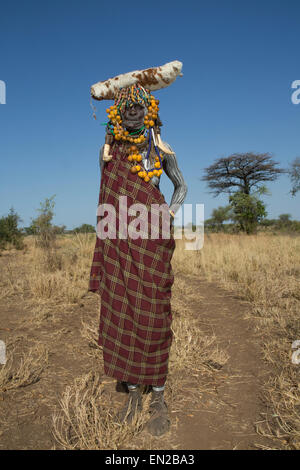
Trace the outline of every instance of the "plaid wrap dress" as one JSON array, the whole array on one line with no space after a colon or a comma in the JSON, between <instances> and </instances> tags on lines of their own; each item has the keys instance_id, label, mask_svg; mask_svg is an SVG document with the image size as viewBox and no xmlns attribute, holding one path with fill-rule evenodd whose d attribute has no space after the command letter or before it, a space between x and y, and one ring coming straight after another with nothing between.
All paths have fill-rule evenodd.
<instances>
[{"instance_id":1,"label":"plaid wrap dress","mask_svg":"<svg viewBox=\"0 0 300 470\"><path fill-rule=\"evenodd\" d=\"M98 344L103 348L104 368L105 374L118 380L147 385L160 386L165 383L168 370L168 361L172 337L171 324L172 320L171 305L171 289L174 279L171 263L171 259L175 248L174 227L170 223L169 208L161 192L151 182L147 182L130 171L132 165L127 159L125 144L115 142L111 148L112 160L106 163L102 169L99 204L111 204L116 210L116 238L97 238L92 263L89 285L89 290L100 294L101 300L99 333ZM127 196L127 204L128 210L132 204L141 203L147 208L148 227L142 226L140 233L144 235L135 239L131 237L123 238L119 236L122 231L120 216L119 196ZM156 239L151 238L151 209L156 221ZM166 232L159 213L159 206L161 213L167 213L168 229ZM125 221L129 225L135 218L127 213ZM102 219L98 216L98 223Z\"/></svg>"}]
</instances>

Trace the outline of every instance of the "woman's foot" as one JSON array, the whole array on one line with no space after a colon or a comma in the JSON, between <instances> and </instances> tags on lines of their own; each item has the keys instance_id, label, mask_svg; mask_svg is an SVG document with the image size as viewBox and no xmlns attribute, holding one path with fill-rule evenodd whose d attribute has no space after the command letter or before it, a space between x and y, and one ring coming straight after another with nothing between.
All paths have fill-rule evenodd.
<instances>
[{"instance_id":1,"label":"woman's foot","mask_svg":"<svg viewBox=\"0 0 300 470\"><path fill-rule=\"evenodd\" d=\"M117 417L119 421L123 423L125 422L128 424L132 423L133 420L137 413L141 412L142 410L142 396L141 391L139 386L138 386L134 389L130 389L129 391L129 395L127 399L126 403L122 409L117 413Z\"/></svg>"},{"instance_id":2,"label":"woman's foot","mask_svg":"<svg viewBox=\"0 0 300 470\"><path fill-rule=\"evenodd\" d=\"M166 433L170 428L170 423L167 406L164 400L164 391L157 391L152 390L152 396L150 405L150 409L149 409L151 417L147 425L147 429L152 435L157 437L162 435Z\"/></svg>"}]
</instances>

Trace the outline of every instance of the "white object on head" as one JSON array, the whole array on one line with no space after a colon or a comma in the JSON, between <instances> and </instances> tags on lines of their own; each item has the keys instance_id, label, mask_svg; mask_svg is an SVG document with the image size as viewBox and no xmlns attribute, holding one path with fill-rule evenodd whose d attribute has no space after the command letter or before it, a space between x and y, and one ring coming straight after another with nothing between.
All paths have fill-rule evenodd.
<instances>
[{"instance_id":1,"label":"white object on head","mask_svg":"<svg viewBox=\"0 0 300 470\"><path fill-rule=\"evenodd\" d=\"M143 70L130 72L125 74L122 74L110 79L96 83L91 88L91 95L94 99L99 100L109 99L112 100L119 89L133 85L137 83L151 91L159 90L168 86L175 81L178 75L182 76L181 69L182 71L182 62L176 60L168 63L162 66L150 68Z\"/></svg>"}]
</instances>

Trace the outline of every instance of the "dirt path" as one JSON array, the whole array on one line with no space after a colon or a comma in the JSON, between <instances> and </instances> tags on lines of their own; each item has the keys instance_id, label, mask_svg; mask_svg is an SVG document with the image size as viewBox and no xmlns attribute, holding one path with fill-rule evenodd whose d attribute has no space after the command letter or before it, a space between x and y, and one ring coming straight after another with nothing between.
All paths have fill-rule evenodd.
<instances>
[{"instance_id":1,"label":"dirt path","mask_svg":"<svg viewBox=\"0 0 300 470\"><path fill-rule=\"evenodd\" d=\"M228 361L222 369L222 375L216 388L216 395L203 396L203 400L199 404L200 410L195 412L193 418L183 420L178 431L183 448L196 449L251 449L257 446L271 444L255 432L255 424L261 419L261 415L266 411L261 396L261 389L263 382L267 380L268 372L263 361L258 340L249 321L245 319L245 314L250 308L249 304L240 300L214 283L209 283L204 280L199 281L193 277L184 277L181 282L186 283L202 296L201 301L193 300L191 307L202 322L201 327L208 334L216 335L218 345L227 352L229 356Z\"/></svg>"},{"instance_id":2,"label":"dirt path","mask_svg":"<svg viewBox=\"0 0 300 470\"><path fill-rule=\"evenodd\" d=\"M171 379L177 383L177 394L183 397L184 406L169 405L173 425L170 433L159 441L159 448L200 449L251 449L268 443L255 432L255 426L265 409L260 397L262 383L268 376L263 362L258 339L249 320L245 320L245 314L249 309L249 304L242 302L216 284L175 272L176 283L173 290L174 315L184 314L183 309L188 309L207 337L215 337L214 344L229 356L225 365L220 366L212 361L206 362L210 374L193 373L194 380L176 375ZM48 363L37 382L27 386L0 393L0 449L46 449L59 448L52 434L52 415L66 386L72 383L75 378L95 368L95 353L88 340L82 336L82 321L95 325L98 323L98 300L96 295L88 294L79 306L66 309L60 307L32 309L24 298L21 302L17 296L0 302L0 339L14 346L16 355L28 350L33 344L40 344L48 350ZM107 380L114 394L115 382ZM117 394L118 402L124 398L124 394Z\"/></svg>"}]
</instances>

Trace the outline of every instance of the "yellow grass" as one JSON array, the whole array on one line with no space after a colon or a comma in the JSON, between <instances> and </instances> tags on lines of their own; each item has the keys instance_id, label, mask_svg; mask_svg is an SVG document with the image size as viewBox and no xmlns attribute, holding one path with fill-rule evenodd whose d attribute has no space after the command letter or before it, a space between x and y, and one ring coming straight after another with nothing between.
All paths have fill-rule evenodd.
<instances>
[{"instance_id":1,"label":"yellow grass","mask_svg":"<svg viewBox=\"0 0 300 470\"><path fill-rule=\"evenodd\" d=\"M141 431L147 420L146 403L150 401L148 396L144 401L144 411L136 416L131 424L120 424L115 416L115 411L111 407L112 399L110 395L105 393L105 389L101 381L99 374L91 372L76 379L73 385L67 387L60 402L60 411L53 414L53 423L54 435L59 444L65 449L73 450L75 449L88 450L107 450L111 449L116 450L132 447L132 444Z\"/></svg>"},{"instance_id":2,"label":"yellow grass","mask_svg":"<svg viewBox=\"0 0 300 470\"><path fill-rule=\"evenodd\" d=\"M8 296L14 293L30 299L32 303L40 304L55 304L58 302L65 305L75 304L86 294L87 289L94 237L87 235L76 235L72 237L66 237L59 240L58 248L46 251L36 246L33 239L28 238L27 243L29 249L22 255L21 272L20 271L20 257L16 257L7 263L0 282L1 291L3 296Z\"/></svg>"},{"instance_id":3,"label":"yellow grass","mask_svg":"<svg viewBox=\"0 0 300 470\"><path fill-rule=\"evenodd\" d=\"M299 379L300 365L291 364L292 342L300 338L300 237L282 235L260 234L256 236L210 234L205 236L203 249L196 252L184 251L184 241L176 240L176 248L172 263L176 278L176 273L192 274L210 280L217 280L223 287L232 290L252 304L250 319L257 333L257 340L261 342L265 359L271 367L272 375L263 389L268 411L257 426L258 433L278 439L289 449L300 449L300 390ZM62 236L58 243L58 249L45 253L36 246L33 239L26 239L28 248L24 254L9 257L0 279L0 299L23 298L39 314L36 318L37 324L44 321L54 305L71 306L79 302L86 295L90 268L95 240L93 235ZM80 378L66 391L61 401L61 412L55 415L54 420L56 437L63 448L119 448L123 445L129 445L123 429L117 429L114 424L109 429L108 418L111 412L106 406L107 401L100 386L95 396L95 382L99 379L89 375ZM215 337L204 335L189 310L184 305L180 306L181 315L177 315L175 298L173 327L174 339L170 359L170 368L175 372L197 370L204 374L209 371L204 364L213 363L224 365L227 360L226 352L218 350ZM96 341L97 325L84 322L82 334L93 351L98 354ZM170 374L167 393L175 408L180 407L180 400L174 391L177 385ZM131 436L139 434L139 422L136 428L127 431ZM95 405L103 402L102 412ZM105 441L106 432L109 437L111 445ZM192 322L194 335L190 334Z\"/></svg>"},{"instance_id":4,"label":"yellow grass","mask_svg":"<svg viewBox=\"0 0 300 470\"><path fill-rule=\"evenodd\" d=\"M0 392L4 392L33 384L39 380L42 373L47 365L48 359L48 350L41 344L37 344L28 350L29 351L23 353L21 357L15 359L15 349L14 345L9 345L6 364L0 368Z\"/></svg>"},{"instance_id":5,"label":"yellow grass","mask_svg":"<svg viewBox=\"0 0 300 470\"><path fill-rule=\"evenodd\" d=\"M216 234L206 235L203 249L198 252L184 252L183 241L178 241L182 248L176 250L173 261L178 270L203 276L209 280L218 280L225 287L237 293L252 304L252 312L250 316L263 346L264 357L271 367L273 373L264 389L266 402L270 408L271 421L266 415L263 423L259 425L258 432L265 435L278 437L288 448L300 449L300 384L299 379L300 365L292 364L291 357L293 352L291 348L293 341L300 340L300 237L281 235L276 236L263 234L256 236Z\"/></svg>"}]
</instances>

